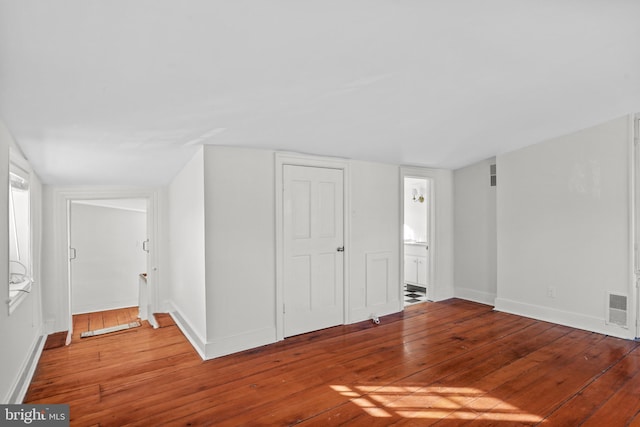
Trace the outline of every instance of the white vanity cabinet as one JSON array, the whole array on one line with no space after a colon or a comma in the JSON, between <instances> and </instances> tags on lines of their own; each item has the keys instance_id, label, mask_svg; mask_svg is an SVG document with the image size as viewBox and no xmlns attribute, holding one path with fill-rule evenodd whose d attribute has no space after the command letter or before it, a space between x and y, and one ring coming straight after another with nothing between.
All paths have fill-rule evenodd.
<instances>
[{"instance_id":1,"label":"white vanity cabinet","mask_svg":"<svg viewBox=\"0 0 640 427\"><path fill-rule=\"evenodd\" d=\"M428 279L428 246L423 243L405 243L404 247L405 251L404 256L404 267L405 283L426 287Z\"/></svg>"}]
</instances>

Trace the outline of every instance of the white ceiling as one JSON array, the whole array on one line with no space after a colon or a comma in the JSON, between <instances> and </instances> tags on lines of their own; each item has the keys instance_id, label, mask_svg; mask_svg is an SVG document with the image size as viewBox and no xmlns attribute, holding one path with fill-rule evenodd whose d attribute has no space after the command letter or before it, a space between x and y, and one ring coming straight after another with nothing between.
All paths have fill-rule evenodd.
<instances>
[{"instance_id":1,"label":"white ceiling","mask_svg":"<svg viewBox=\"0 0 640 427\"><path fill-rule=\"evenodd\" d=\"M0 114L45 184L165 185L193 154L197 145L204 144L279 149L376 161L447 168L457 168L494 155L640 110L640 0L309 0L36 0L0 0Z\"/></svg>"}]
</instances>

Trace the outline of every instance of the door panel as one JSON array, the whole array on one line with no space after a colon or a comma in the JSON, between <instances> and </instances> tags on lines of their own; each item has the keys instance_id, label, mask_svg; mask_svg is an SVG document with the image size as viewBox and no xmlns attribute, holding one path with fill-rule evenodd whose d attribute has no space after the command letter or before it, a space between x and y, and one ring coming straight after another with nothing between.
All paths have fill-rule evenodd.
<instances>
[{"instance_id":1,"label":"door panel","mask_svg":"<svg viewBox=\"0 0 640 427\"><path fill-rule=\"evenodd\" d=\"M418 266L417 273L417 281L419 285L427 287L428 283L428 257L424 256L418 256L417 259Z\"/></svg>"},{"instance_id":2,"label":"door panel","mask_svg":"<svg viewBox=\"0 0 640 427\"><path fill-rule=\"evenodd\" d=\"M292 209L293 229L293 235L295 239L311 238L310 198L311 194L310 182L306 181L294 181L292 184L292 201L293 205Z\"/></svg>"},{"instance_id":3,"label":"door panel","mask_svg":"<svg viewBox=\"0 0 640 427\"><path fill-rule=\"evenodd\" d=\"M318 222L318 236L327 238L336 237L336 229L335 206L336 190L334 182L320 182L318 185L318 210L317 214Z\"/></svg>"},{"instance_id":4,"label":"door panel","mask_svg":"<svg viewBox=\"0 0 640 427\"><path fill-rule=\"evenodd\" d=\"M290 336L344 323L344 285L343 281L344 265L343 252L337 250L343 246L343 181L342 170L322 168L285 165L283 170L284 188L283 205L284 219L284 336Z\"/></svg>"}]
</instances>

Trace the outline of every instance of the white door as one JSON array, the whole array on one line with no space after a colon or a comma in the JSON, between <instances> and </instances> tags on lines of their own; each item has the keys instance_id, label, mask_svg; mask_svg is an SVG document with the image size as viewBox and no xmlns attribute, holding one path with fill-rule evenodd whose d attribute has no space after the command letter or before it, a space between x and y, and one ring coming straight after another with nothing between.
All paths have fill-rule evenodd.
<instances>
[{"instance_id":1,"label":"white door","mask_svg":"<svg viewBox=\"0 0 640 427\"><path fill-rule=\"evenodd\" d=\"M343 196L343 171L338 169L285 165L283 170L284 190L283 200L284 258L284 337L291 336L344 323L344 289Z\"/></svg>"}]
</instances>

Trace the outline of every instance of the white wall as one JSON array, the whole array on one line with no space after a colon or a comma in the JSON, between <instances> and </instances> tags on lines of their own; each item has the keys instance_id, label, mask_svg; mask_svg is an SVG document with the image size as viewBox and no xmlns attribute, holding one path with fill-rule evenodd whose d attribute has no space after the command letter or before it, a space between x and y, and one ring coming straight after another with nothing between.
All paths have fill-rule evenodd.
<instances>
[{"instance_id":1,"label":"white wall","mask_svg":"<svg viewBox=\"0 0 640 427\"><path fill-rule=\"evenodd\" d=\"M495 157L454 171L455 241L454 245L455 273L455 295L461 298L483 303L493 305L497 290L497 235L496 212L496 187L490 186L490 165L495 163Z\"/></svg>"},{"instance_id":2,"label":"white wall","mask_svg":"<svg viewBox=\"0 0 640 427\"><path fill-rule=\"evenodd\" d=\"M203 152L201 148L169 185L168 192L169 257L170 261L168 287L169 310L178 312L192 342L201 353L204 349L207 333L205 305L206 301L205 276L205 246L204 167Z\"/></svg>"},{"instance_id":3,"label":"white wall","mask_svg":"<svg viewBox=\"0 0 640 427\"><path fill-rule=\"evenodd\" d=\"M41 281L42 277L40 268L41 256L41 227L42 210L41 205L42 189L38 177L31 173L30 185L32 220L32 245L34 282L31 292L9 316L7 303L0 306L0 341L3 345L0 355L0 403L19 403L30 379L28 372L30 368L29 362L32 355L37 352L40 343L42 327L41 304ZM8 250L9 246L8 225L8 189L9 147L17 148L9 131L0 119L0 205L5 209L0 209L0 224L4 224L0 229L0 277L5 277L5 284L2 293L2 301L8 300L8 269L9 259Z\"/></svg>"},{"instance_id":4,"label":"white wall","mask_svg":"<svg viewBox=\"0 0 640 427\"><path fill-rule=\"evenodd\" d=\"M275 293L275 193L274 151L242 149L224 147L204 146L205 220L206 237L207 327L208 338L207 357L214 357L272 342L276 340Z\"/></svg>"},{"instance_id":5,"label":"white wall","mask_svg":"<svg viewBox=\"0 0 640 427\"><path fill-rule=\"evenodd\" d=\"M395 165L356 161L350 161L350 238L347 248L349 259L349 310L348 319L351 323L368 319L374 314L380 316L402 310L400 268L400 243L402 239L399 228L401 208L399 167Z\"/></svg>"},{"instance_id":6,"label":"white wall","mask_svg":"<svg viewBox=\"0 0 640 427\"><path fill-rule=\"evenodd\" d=\"M60 274L57 263L56 248L56 239L67 239L64 235L64 229L60 230L56 228L55 214L54 209L54 192L53 187L44 184L43 189L42 204L43 210L46 214L42 216L42 224L43 228L42 237L42 273L44 278L44 282L42 288L42 311L44 327L44 333L51 333L68 329L68 320L69 307L66 307L66 315L65 312L65 297L68 299L68 289L65 296L65 292L68 285L60 282L55 278ZM66 253L58 256L65 257Z\"/></svg>"},{"instance_id":7,"label":"white wall","mask_svg":"<svg viewBox=\"0 0 640 427\"><path fill-rule=\"evenodd\" d=\"M139 275L147 270L146 253L141 246L147 235L146 224L146 212L120 208L90 205L80 202L71 202L71 246L76 249L76 258L71 262L72 276L71 300L73 314L107 310L125 307L138 306Z\"/></svg>"},{"instance_id":8,"label":"white wall","mask_svg":"<svg viewBox=\"0 0 640 427\"><path fill-rule=\"evenodd\" d=\"M629 118L623 117L594 127L497 157L498 184L497 191L498 283L496 309L525 315L589 330L629 338L633 337L634 330L605 325L606 291L631 295L632 284L630 208L630 179L631 139Z\"/></svg>"},{"instance_id":9,"label":"white wall","mask_svg":"<svg viewBox=\"0 0 640 427\"><path fill-rule=\"evenodd\" d=\"M187 319L181 325L188 336L193 335L194 323L206 320L206 336L189 337L203 357L212 358L274 342L278 339L276 305L276 215L275 202L276 156L274 151L212 146L206 146L169 186L169 202L171 237L171 278L169 304L178 320ZM346 241L348 264L346 322L355 322L401 310L400 287L401 222L400 218L401 188L399 166L347 160L347 221L351 229ZM450 171L416 169L432 178L437 189L435 195L438 206L435 215L439 219L436 235L440 248L438 279L441 287L437 295L453 295L453 220L452 175ZM190 267L198 275L185 282L182 272ZM319 159L312 156L296 156L303 159ZM204 225L201 225L200 212L204 212ZM199 314L197 319L191 320L194 311ZM205 193L201 204L200 191Z\"/></svg>"}]
</instances>

